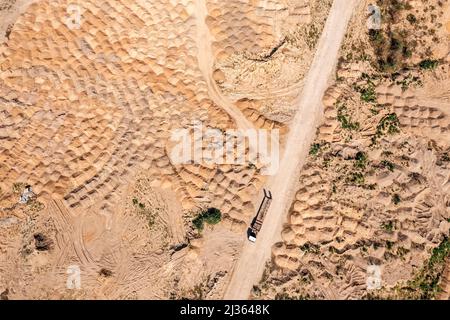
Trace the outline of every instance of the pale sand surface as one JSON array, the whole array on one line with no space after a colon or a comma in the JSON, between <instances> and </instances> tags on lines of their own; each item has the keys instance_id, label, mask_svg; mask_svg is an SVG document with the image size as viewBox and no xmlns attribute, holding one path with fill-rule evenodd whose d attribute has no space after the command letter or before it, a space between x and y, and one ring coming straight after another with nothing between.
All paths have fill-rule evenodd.
<instances>
[{"instance_id":1,"label":"pale sand surface","mask_svg":"<svg viewBox=\"0 0 450 320\"><path fill-rule=\"evenodd\" d=\"M419 290L407 291L408 280L422 278L434 249L440 246L449 229L449 109L450 1L433 1L433 9L421 1L407 1L412 7L392 13L392 36L400 40L404 56L400 62L414 67L393 77L381 77L372 63L376 51L367 36L367 0L342 1L322 0L280 0L82 1L80 29L67 27L69 0L0 0L0 294L11 299L44 299L89 298L118 299L317 298L355 299L364 298L418 298ZM175 145L170 140L172 130L187 129L192 138L194 120L200 120L206 129L279 129L281 133L282 170L272 178L261 175L261 165L174 164L169 156ZM262 186L271 189L275 198L255 246L245 239L245 232L259 204ZM207 225L201 233L195 230L192 221L201 210L210 207L220 208L223 220L216 226ZM368 265L381 265L383 289L369 292L366 285ZM448 261L433 267L443 291L431 297L448 300ZM77 265L81 272L81 289L67 289L68 269ZM17 203L21 193L29 183L38 197L25 205ZM417 65L427 58L441 61L436 70L421 70ZM361 88L372 88L376 102L362 102ZM312 140L319 146L308 156ZM398 127L399 132L387 133L391 125ZM347 21L352 16L347 34Z\"/></svg>"},{"instance_id":2,"label":"pale sand surface","mask_svg":"<svg viewBox=\"0 0 450 320\"><path fill-rule=\"evenodd\" d=\"M299 102L299 110L294 119L287 139L285 151L278 174L270 178L267 184L267 189L271 191L274 197L257 240L255 244L248 242L245 246L239 260L234 269L231 280L224 297L226 299L247 299L252 287L262 276L265 266L265 262L270 256L270 246L276 238L281 229L284 214L290 205L298 176L304 158L309 150L309 146L313 138L318 117L322 111L322 106L321 102L323 94L329 82L333 72L341 42L345 34L347 25L358 1L335 1L331 10L321 38L318 45L317 54L306 79L306 83Z\"/></svg>"},{"instance_id":3,"label":"pale sand surface","mask_svg":"<svg viewBox=\"0 0 450 320\"><path fill-rule=\"evenodd\" d=\"M411 2L413 8L401 13L393 29L406 28L412 32L408 37L409 41L420 40L407 60L410 65L418 64L426 58L441 60L440 65L434 70L426 70L416 67L400 72L395 78L377 77L378 71L370 64L372 51L367 40L364 12L370 2L363 2L355 14L341 52L341 61L336 76L337 82L328 88L323 100L325 113L315 141L317 146L309 156L298 180L299 186L281 234L281 240L272 246L272 255L262 278L253 291L253 297L271 299L359 299L364 298L431 299L448 299L448 259L427 269L436 248L448 245L450 208L449 203L450 173L448 153L450 149L450 122L449 69L450 35L444 26L450 12L447 2L442 8L436 3L435 11L427 11L428 6L417 1ZM380 267L381 290L370 290L367 285L371 265ZM442 293L425 290L427 273L431 278L438 275L436 288L441 287ZM375 102L364 102L361 89L373 88ZM414 30L404 17L413 13L419 22ZM425 31L433 28L433 33Z\"/></svg>"},{"instance_id":4,"label":"pale sand surface","mask_svg":"<svg viewBox=\"0 0 450 320\"><path fill-rule=\"evenodd\" d=\"M217 80L217 73L224 58L240 55L263 56L278 44L280 38L296 33L312 23L319 29L326 11L315 21L316 9L310 10L306 2L299 5L284 1L255 2L237 1L224 3L215 1L86 1L80 4L81 13L80 28L69 28L67 24L69 1L1 1L3 43L0 48L0 239L2 254L0 260L0 291L8 290L8 298L167 298L190 297L213 298L222 296L231 270L244 240L242 236L254 213L259 191L266 179L260 172L260 167L247 165L172 164L169 154L174 146L170 141L171 130L184 128L192 131L193 120L201 120L205 129L279 128L285 136L287 125L272 115L277 113L268 96L255 99L241 94L240 100L224 92ZM298 94L300 80L271 69L269 59L261 67L274 83L278 77L280 95L291 95L282 107L290 112L294 109L293 100ZM192 220L200 210L209 207L220 208L223 216L220 225L206 228L200 236L193 228ZM67 267L78 265L82 272L82 289L77 291L66 290ZM16 203L26 183L32 186L38 198L27 206ZM294 56L299 62L306 43L296 42L289 47L298 53L277 52L274 57ZM37 250L39 241L49 244L49 250ZM237 15L237 21L230 27L229 11ZM261 105L272 106L269 113ZM299 68L307 68L300 61Z\"/></svg>"}]
</instances>

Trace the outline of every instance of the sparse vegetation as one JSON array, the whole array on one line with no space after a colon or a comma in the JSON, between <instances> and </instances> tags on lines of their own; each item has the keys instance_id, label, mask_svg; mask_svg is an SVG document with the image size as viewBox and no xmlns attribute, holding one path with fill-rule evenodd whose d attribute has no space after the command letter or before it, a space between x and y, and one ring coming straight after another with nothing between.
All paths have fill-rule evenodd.
<instances>
[{"instance_id":1,"label":"sparse vegetation","mask_svg":"<svg viewBox=\"0 0 450 320\"><path fill-rule=\"evenodd\" d=\"M343 105L338 107L338 114L337 118L340 123L342 128L344 129L351 130L355 130L353 131L359 130L360 124L357 122L353 122L351 117L347 114L347 108Z\"/></svg>"},{"instance_id":2,"label":"sparse vegetation","mask_svg":"<svg viewBox=\"0 0 450 320\"><path fill-rule=\"evenodd\" d=\"M369 33L369 38L375 53L377 61L376 66L378 70L384 73L393 73L406 66L405 58L409 58L412 53L408 43L405 38L405 34L402 32L395 32L391 30L381 31L383 30L371 30Z\"/></svg>"},{"instance_id":3,"label":"sparse vegetation","mask_svg":"<svg viewBox=\"0 0 450 320\"><path fill-rule=\"evenodd\" d=\"M361 186L364 185L365 181L364 175L360 172L351 172L347 178L347 182Z\"/></svg>"},{"instance_id":4,"label":"sparse vegetation","mask_svg":"<svg viewBox=\"0 0 450 320\"><path fill-rule=\"evenodd\" d=\"M388 250L392 250L392 249L394 245L395 244L391 241L387 240L386 243L386 247Z\"/></svg>"},{"instance_id":5,"label":"sparse vegetation","mask_svg":"<svg viewBox=\"0 0 450 320\"><path fill-rule=\"evenodd\" d=\"M450 162L450 157L448 153L444 153L441 157L441 161L446 162Z\"/></svg>"},{"instance_id":6,"label":"sparse vegetation","mask_svg":"<svg viewBox=\"0 0 450 320\"><path fill-rule=\"evenodd\" d=\"M400 128L400 122L396 114L395 113L391 113L382 118L377 127L377 136L380 136L386 133L391 134L399 133L400 131L399 126Z\"/></svg>"},{"instance_id":7,"label":"sparse vegetation","mask_svg":"<svg viewBox=\"0 0 450 320\"><path fill-rule=\"evenodd\" d=\"M27 204L30 211L33 212L38 212L44 209L44 204L35 199L30 199Z\"/></svg>"},{"instance_id":8,"label":"sparse vegetation","mask_svg":"<svg viewBox=\"0 0 450 320\"><path fill-rule=\"evenodd\" d=\"M368 161L367 156L367 154L363 152L359 152L356 154L356 158L355 167L362 169L365 169Z\"/></svg>"},{"instance_id":9,"label":"sparse vegetation","mask_svg":"<svg viewBox=\"0 0 450 320\"><path fill-rule=\"evenodd\" d=\"M305 40L309 48L310 49L314 49L319 39L320 35L320 31L318 27L314 24L310 24L305 30Z\"/></svg>"},{"instance_id":10,"label":"sparse vegetation","mask_svg":"<svg viewBox=\"0 0 450 320\"><path fill-rule=\"evenodd\" d=\"M308 187L314 180L314 185L327 181L326 195L317 196L313 208L325 210L323 216L332 212L351 212L356 208L364 213L363 221L371 221L372 237L358 243L361 252L357 255L372 259L371 263L384 265L409 271L429 244L442 232L442 226L426 230L411 219L419 215L414 210L417 201L429 202L429 206L436 205L433 199L416 198L418 190L431 186L431 176L424 172L422 153L416 154L431 137L421 137L420 126L440 126L437 120L432 124L426 121L429 116L425 103L418 112L417 105L411 106L409 97L423 98L423 90L414 90L425 84L427 89L432 75L421 71L436 68L440 77L447 69L439 66L439 62L432 60L419 64L422 59L433 56L424 52L424 47L430 38L423 42L417 39L423 34L432 32L432 27L425 21L422 10L403 11L411 9L406 1L377 0L383 11L382 30L369 30L369 37L373 47L379 52L373 56L369 53L372 64L358 60L364 52L364 40L360 42L360 33L356 30L355 35L348 35L337 76L341 83L334 93L336 117L332 112L326 113L327 121L320 130L320 139L332 141L326 151L320 150L318 145L311 145L310 155L321 154L321 159L309 158L312 168L320 172L320 178L316 178L317 173L308 172L299 192L301 199L295 208L291 225L297 224L302 225L302 231L297 231L293 226L290 231L296 235L309 227L314 230L308 222L297 220L297 213L303 206L307 194L312 197ZM312 246L308 242L299 247L303 260L320 263L309 266L301 265L300 269L318 270L321 279L315 279L319 284L327 283L328 274L342 288L349 283L322 262L333 253L341 253L347 249L341 238L322 237L322 242L314 242L321 245L320 254L313 257L309 254ZM437 156L439 169L447 169L450 158L445 152L446 145L444 141L431 151ZM410 245L408 229L429 239L425 243ZM415 171L425 174L418 183L407 178ZM289 298L293 290L278 293L279 298ZM403 275L393 274L385 283L390 287L394 279ZM405 211L412 217L403 222L402 216ZM375 142L371 147L366 144L372 136ZM337 265L338 255L333 255L334 260ZM407 147L403 146L404 141L409 141ZM328 157L332 158L331 162L323 160ZM293 280L291 275L282 278ZM412 191L403 192L411 186ZM382 248L374 254L373 249ZM308 287L310 293L315 289ZM290 241L284 241L287 247ZM433 99L438 96L437 90ZM366 191L361 188L377 191ZM332 201L326 202L330 196Z\"/></svg>"},{"instance_id":11,"label":"sparse vegetation","mask_svg":"<svg viewBox=\"0 0 450 320\"><path fill-rule=\"evenodd\" d=\"M417 86L421 86L423 85L422 81L419 77L408 73L406 76L403 76L402 74L402 78L398 80L394 81L396 85L400 85L402 89L402 91L406 91L411 85Z\"/></svg>"},{"instance_id":12,"label":"sparse vegetation","mask_svg":"<svg viewBox=\"0 0 450 320\"><path fill-rule=\"evenodd\" d=\"M411 13L407 15L407 21L411 24L413 25L417 23L417 19L415 15Z\"/></svg>"},{"instance_id":13,"label":"sparse vegetation","mask_svg":"<svg viewBox=\"0 0 450 320\"><path fill-rule=\"evenodd\" d=\"M147 218L148 224L149 227L152 228L155 222L156 216L155 218L155 214L151 209L147 208L146 209L145 203L141 202L136 198L134 198L133 197L132 202L138 214L143 216Z\"/></svg>"},{"instance_id":14,"label":"sparse vegetation","mask_svg":"<svg viewBox=\"0 0 450 320\"><path fill-rule=\"evenodd\" d=\"M386 221L388 222L383 222L381 225L382 229L383 229L388 232L392 232L393 231L395 226L394 227L394 222L392 221Z\"/></svg>"},{"instance_id":15,"label":"sparse vegetation","mask_svg":"<svg viewBox=\"0 0 450 320\"><path fill-rule=\"evenodd\" d=\"M394 194L392 197L392 203L396 205L398 205L401 201L401 199L399 195L398 194Z\"/></svg>"},{"instance_id":16,"label":"sparse vegetation","mask_svg":"<svg viewBox=\"0 0 450 320\"><path fill-rule=\"evenodd\" d=\"M391 162L387 160L382 160L380 164L381 167L384 168L388 169L389 171L393 172L395 168L395 165Z\"/></svg>"},{"instance_id":17,"label":"sparse vegetation","mask_svg":"<svg viewBox=\"0 0 450 320\"><path fill-rule=\"evenodd\" d=\"M320 247L317 245L313 244L309 242L308 242L301 246L300 245L300 250L307 253L314 253L316 254L320 252Z\"/></svg>"},{"instance_id":18,"label":"sparse vegetation","mask_svg":"<svg viewBox=\"0 0 450 320\"><path fill-rule=\"evenodd\" d=\"M402 26L402 20L404 16L403 12L412 8L406 1L392 0L378 0L377 5L381 8L382 14L382 28L378 30L369 30L368 37L369 41L373 48L374 56L373 65L379 71L386 74L393 74L410 67L410 63L409 59L413 54L413 49L417 47L418 41L415 36L416 33L410 30L412 24L416 30L423 27L418 23L423 21L411 12L406 13L406 20L410 23L406 26Z\"/></svg>"},{"instance_id":19,"label":"sparse vegetation","mask_svg":"<svg viewBox=\"0 0 450 320\"><path fill-rule=\"evenodd\" d=\"M302 295L294 296L290 295L286 292L277 292L274 298L276 300L306 300L310 299L310 297L307 293L307 295Z\"/></svg>"},{"instance_id":20,"label":"sparse vegetation","mask_svg":"<svg viewBox=\"0 0 450 320\"><path fill-rule=\"evenodd\" d=\"M24 190L26 186L26 183L22 183L21 182L17 183L14 183L12 189L13 193L16 194L21 194Z\"/></svg>"},{"instance_id":21,"label":"sparse vegetation","mask_svg":"<svg viewBox=\"0 0 450 320\"><path fill-rule=\"evenodd\" d=\"M33 235L35 242L35 246L36 250L41 251L47 251L51 249L53 245L53 241L43 233L37 233Z\"/></svg>"},{"instance_id":22,"label":"sparse vegetation","mask_svg":"<svg viewBox=\"0 0 450 320\"><path fill-rule=\"evenodd\" d=\"M403 257L410 252L410 250L403 247L398 247L397 250L397 255L401 257Z\"/></svg>"},{"instance_id":23,"label":"sparse vegetation","mask_svg":"<svg viewBox=\"0 0 450 320\"><path fill-rule=\"evenodd\" d=\"M319 143L314 143L313 145L312 143L309 154L312 155L317 155L319 153L321 146Z\"/></svg>"},{"instance_id":24,"label":"sparse vegetation","mask_svg":"<svg viewBox=\"0 0 450 320\"><path fill-rule=\"evenodd\" d=\"M248 169L251 169L256 170L257 168L255 164L251 162L249 162L248 167Z\"/></svg>"},{"instance_id":25,"label":"sparse vegetation","mask_svg":"<svg viewBox=\"0 0 450 320\"><path fill-rule=\"evenodd\" d=\"M105 277L111 277L113 274L114 273L110 270L106 268L102 268L99 272L99 275Z\"/></svg>"},{"instance_id":26,"label":"sparse vegetation","mask_svg":"<svg viewBox=\"0 0 450 320\"><path fill-rule=\"evenodd\" d=\"M375 190L377 186L377 184L375 183L373 184L368 184L364 185L364 188L368 190Z\"/></svg>"},{"instance_id":27,"label":"sparse vegetation","mask_svg":"<svg viewBox=\"0 0 450 320\"><path fill-rule=\"evenodd\" d=\"M439 61L436 60L426 59L419 63L419 67L424 70L431 70L435 69L439 65Z\"/></svg>"},{"instance_id":28,"label":"sparse vegetation","mask_svg":"<svg viewBox=\"0 0 450 320\"><path fill-rule=\"evenodd\" d=\"M375 87L371 84L366 87L361 89L360 93L361 95L361 100L368 103L375 103L377 100L377 96L375 91Z\"/></svg>"},{"instance_id":29,"label":"sparse vegetation","mask_svg":"<svg viewBox=\"0 0 450 320\"><path fill-rule=\"evenodd\" d=\"M445 266L446 261L450 255L450 241L448 237L445 237L438 247L434 248L429 259L419 273L415 276L413 280L408 281L405 286L397 287L397 292L402 298L411 299L419 299L423 300L434 299L441 290L439 286Z\"/></svg>"}]
</instances>

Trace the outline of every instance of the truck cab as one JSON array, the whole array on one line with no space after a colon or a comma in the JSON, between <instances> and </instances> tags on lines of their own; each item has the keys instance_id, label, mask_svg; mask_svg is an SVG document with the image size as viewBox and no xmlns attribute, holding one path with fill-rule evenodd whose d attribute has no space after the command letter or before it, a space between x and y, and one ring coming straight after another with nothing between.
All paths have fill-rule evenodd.
<instances>
[{"instance_id":1,"label":"truck cab","mask_svg":"<svg viewBox=\"0 0 450 320\"><path fill-rule=\"evenodd\" d=\"M254 243L256 242L256 233L254 232L250 229L248 233L248 240Z\"/></svg>"}]
</instances>

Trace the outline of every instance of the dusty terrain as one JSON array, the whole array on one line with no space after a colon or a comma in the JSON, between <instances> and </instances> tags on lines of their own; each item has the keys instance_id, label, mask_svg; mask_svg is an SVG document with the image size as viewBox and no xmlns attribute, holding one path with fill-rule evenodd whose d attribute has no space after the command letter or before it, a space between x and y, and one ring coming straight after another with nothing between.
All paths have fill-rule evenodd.
<instances>
[{"instance_id":1,"label":"dusty terrain","mask_svg":"<svg viewBox=\"0 0 450 320\"><path fill-rule=\"evenodd\" d=\"M270 256L269 248L281 230L281 224L294 196L296 184L303 161L309 149L309 145L312 140L319 116L323 112L321 100L333 73L334 67L337 62L338 52L346 31L347 25L358 2L356 1L343 0L334 2L322 36L319 41L315 60L313 62L305 82L305 86L299 99L299 109L290 127L289 133L286 144L286 149L278 173L270 178L267 184L267 189L273 193L274 199L265 218L265 223L258 235L257 243L247 242L232 275L230 283L224 299L247 299L253 285L263 274L265 263Z\"/></svg>"},{"instance_id":2,"label":"dusty terrain","mask_svg":"<svg viewBox=\"0 0 450 320\"><path fill-rule=\"evenodd\" d=\"M259 192L266 179L255 165L173 164L169 156L173 146L170 140L172 130L183 129L193 130L193 120L202 121L206 129L280 128L283 135L296 107L292 104L300 91L302 78L308 68L303 52L313 53L315 43L306 43L304 30L313 30L318 39L331 1L296 2L284 1L180 1L85 1L78 3L64 0L6 1L0 1L1 26L0 69L0 290L3 298L14 299L73 298L140 299L213 298L222 297L245 238L245 230L255 211ZM193 227L193 220L200 211L209 207L221 208L222 221L199 232ZM231 75L228 63L234 63L237 69L251 68L253 83L243 85ZM66 283L75 267L80 269L80 289L72 290ZM270 87L278 93L264 97L264 90L254 90L266 76L271 78ZM35 196L25 204L18 202L27 185L31 186ZM289 97L279 111L273 103L277 95ZM291 60L296 60L296 74L280 72L291 64ZM79 21L73 20L74 10L79 13Z\"/></svg>"},{"instance_id":3,"label":"dusty terrain","mask_svg":"<svg viewBox=\"0 0 450 320\"><path fill-rule=\"evenodd\" d=\"M369 31L367 25L369 0L342 1L322 0L155 0L73 1L65 0L0 0L0 299L218 299L223 298L304 299L449 299L450 213L450 4L448 0L376 0L382 14L381 30ZM170 134L184 128L195 139L195 121L202 121L204 131L211 129L281 129L282 170L274 177L263 176L260 164L175 163L170 156L175 147ZM245 232L258 206L263 185L275 192L275 200L255 246L248 243ZM220 208L220 220L199 227L199 218L207 208ZM369 270L374 266L380 269L380 288L368 289ZM193 148L205 150L211 147L203 140ZM340 44L351 15L351 20L339 53Z\"/></svg>"},{"instance_id":4,"label":"dusty terrain","mask_svg":"<svg viewBox=\"0 0 450 320\"><path fill-rule=\"evenodd\" d=\"M449 161L450 131L450 32L448 25L450 10L448 1L403 1L401 7L394 7L390 1L379 1L384 18L381 30L370 34L366 26L368 2L362 3L353 20L342 50L340 64L336 73L336 83L329 88L323 100L325 111L324 118L301 175L296 196L281 234L282 239L272 247L272 257L260 282L253 287L253 298L297 299L448 299L448 270L450 215L450 166ZM380 269L380 285L375 288L367 286L374 266Z\"/></svg>"}]
</instances>

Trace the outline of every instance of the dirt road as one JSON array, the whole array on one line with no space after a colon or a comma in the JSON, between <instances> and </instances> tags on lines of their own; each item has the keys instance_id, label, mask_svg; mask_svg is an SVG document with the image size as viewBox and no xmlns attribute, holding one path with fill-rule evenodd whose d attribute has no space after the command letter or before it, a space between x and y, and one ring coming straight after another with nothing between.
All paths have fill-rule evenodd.
<instances>
[{"instance_id":1,"label":"dirt road","mask_svg":"<svg viewBox=\"0 0 450 320\"><path fill-rule=\"evenodd\" d=\"M256 243L246 242L239 260L235 266L224 299L247 299L253 285L258 283L263 273L266 261L270 258L270 249L274 242L279 239L283 222L293 199L301 168L309 151L310 145L315 136L316 128L323 112L322 99L325 91L330 83L337 60L340 47L346 32L349 21L359 0L335 0L332 7L318 46L315 58L306 79L304 88L299 101L299 108L290 129L285 150L278 173L270 178L266 187L272 192L274 199L268 212Z\"/></svg>"},{"instance_id":2,"label":"dirt road","mask_svg":"<svg viewBox=\"0 0 450 320\"><path fill-rule=\"evenodd\" d=\"M253 125L232 102L223 96L213 78L214 56L212 48L212 38L208 26L206 25L207 11L205 0L195 0L195 13L197 25L197 36L196 40L198 48L198 65L203 75L208 87L209 96L214 103L223 109L235 122L238 129L254 129Z\"/></svg>"}]
</instances>

